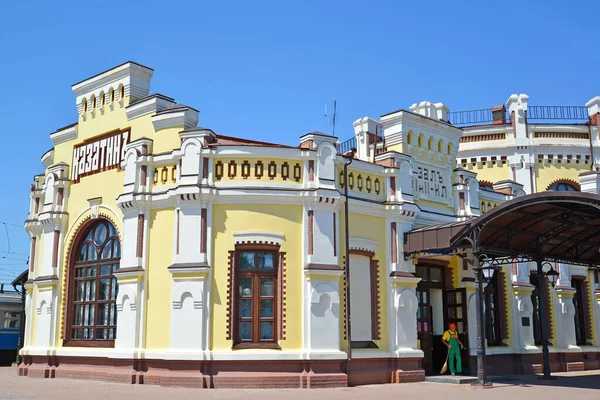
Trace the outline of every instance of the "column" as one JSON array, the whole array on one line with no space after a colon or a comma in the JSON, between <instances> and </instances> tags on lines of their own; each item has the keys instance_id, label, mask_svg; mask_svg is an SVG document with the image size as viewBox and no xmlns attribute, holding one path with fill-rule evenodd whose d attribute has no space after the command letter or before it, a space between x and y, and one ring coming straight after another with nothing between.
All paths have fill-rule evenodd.
<instances>
[{"instance_id":1,"label":"column","mask_svg":"<svg viewBox=\"0 0 600 400\"><path fill-rule=\"evenodd\" d=\"M208 198L204 198L199 187L207 184L212 180L210 162L205 147L214 139L214 133L207 129L200 128L180 132L182 143L181 150L176 154L180 159L180 185L176 192L176 203L174 213L175 222L173 264L167 268L172 275L171 294L170 349L179 352L208 351L209 336L208 332L211 268L209 264L212 241L212 203Z\"/></svg>"},{"instance_id":2,"label":"column","mask_svg":"<svg viewBox=\"0 0 600 400\"><path fill-rule=\"evenodd\" d=\"M137 200L138 195L147 191L150 185L150 174L152 163L152 140L144 138L128 144L122 164L124 171L124 181L123 192L118 196L117 203L123 213L120 269L113 273L117 279L119 289L116 301L117 319L118 320L115 344L115 348L124 350L133 351L142 347L145 327L144 317L146 302L145 292L146 282L146 254L149 222L147 205Z\"/></svg>"}]
</instances>

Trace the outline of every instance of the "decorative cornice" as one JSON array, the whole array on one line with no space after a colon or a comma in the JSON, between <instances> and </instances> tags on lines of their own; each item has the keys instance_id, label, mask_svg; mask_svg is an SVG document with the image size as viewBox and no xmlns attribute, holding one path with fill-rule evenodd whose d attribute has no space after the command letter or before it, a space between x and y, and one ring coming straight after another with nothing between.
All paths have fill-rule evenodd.
<instances>
[{"instance_id":1,"label":"decorative cornice","mask_svg":"<svg viewBox=\"0 0 600 400\"><path fill-rule=\"evenodd\" d=\"M362 238L351 237L349 240L350 244L350 250L358 250L367 251L372 253L376 252L378 242L373 240Z\"/></svg>"},{"instance_id":2,"label":"decorative cornice","mask_svg":"<svg viewBox=\"0 0 600 400\"><path fill-rule=\"evenodd\" d=\"M125 109L128 120L134 119L147 114L160 112L174 106L176 104L174 99L158 94L154 94L133 103L132 103Z\"/></svg>"},{"instance_id":3,"label":"decorative cornice","mask_svg":"<svg viewBox=\"0 0 600 400\"><path fill-rule=\"evenodd\" d=\"M152 121L154 128L156 131L167 128L174 127L178 127L191 128L197 125L199 117L199 112L193 108L185 106L181 107L176 106L172 108L164 110L156 114L152 117Z\"/></svg>"},{"instance_id":4,"label":"decorative cornice","mask_svg":"<svg viewBox=\"0 0 600 400\"><path fill-rule=\"evenodd\" d=\"M233 232L234 240L234 244L272 244L280 246L283 242L285 238L284 234L276 232L252 231L247 231L243 232Z\"/></svg>"},{"instance_id":5,"label":"decorative cornice","mask_svg":"<svg viewBox=\"0 0 600 400\"><path fill-rule=\"evenodd\" d=\"M78 138L78 124L74 124L69 126L50 134L50 137L55 146L62 143Z\"/></svg>"}]
</instances>

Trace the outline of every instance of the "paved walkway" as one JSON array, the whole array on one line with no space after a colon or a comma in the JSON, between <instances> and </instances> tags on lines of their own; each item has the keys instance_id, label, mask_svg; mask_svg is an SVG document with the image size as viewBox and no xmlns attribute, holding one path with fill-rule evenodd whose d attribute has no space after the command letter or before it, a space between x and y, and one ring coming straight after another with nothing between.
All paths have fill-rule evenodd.
<instances>
[{"instance_id":1,"label":"paved walkway","mask_svg":"<svg viewBox=\"0 0 600 400\"><path fill-rule=\"evenodd\" d=\"M600 371L588 371L581 373L568 373L556 374L559 378L554 381L542 381L532 377L514 378L510 381L495 384L493 389L482 391L473 389L467 385L453 385L434 383L416 383L392 385L375 385L350 388L328 389L245 390L169 388L157 386L115 384L85 380L49 379L18 377L14 367L0 367L0 399L23 400L28 399L92 400L96 399L109 400L126 398L135 399L187 399L195 397L205 399L282 400L293 400L310 398L310 400L331 400L340 399L349 400L370 398L377 399L389 399L408 398L422 400L430 399L441 400L479 400L484 396L486 400L509 400L525 399L530 400L540 398L547 400L558 399L596 400L600 399Z\"/></svg>"}]
</instances>

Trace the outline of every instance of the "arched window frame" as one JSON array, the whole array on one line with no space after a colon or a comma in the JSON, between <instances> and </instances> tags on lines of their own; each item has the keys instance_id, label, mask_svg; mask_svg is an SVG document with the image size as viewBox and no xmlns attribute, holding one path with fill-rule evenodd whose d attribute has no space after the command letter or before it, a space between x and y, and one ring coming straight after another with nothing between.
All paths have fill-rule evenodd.
<instances>
[{"instance_id":1,"label":"arched window frame","mask_svg":"<svg viewBox=\"0 0 600 400\"><path fill-rule=\"evenodd\" d=\"M569 181L565 180L557 180L552 183L548 186L546 190L563 191L580 191L580 187L574 182Z\"/></svg>"},{"instance_id":2,"label":"arched window frame","mask_svg":"<svg viewBox=\"0 0 600 400\"><path fill-rule=\"evenodd\" d=\"M90 221L81 228L73 241L73 246L70 251L68 262L68 295L65 324L64 345L82 347L114 347L117 320L116 309L116 302L118 291L118 285L114 272L120 268L121 246L117 230L112 222L105 218L99 218ZM98 319L102 312L104 316L103 320Z\"/></svg>"}]
</instances>

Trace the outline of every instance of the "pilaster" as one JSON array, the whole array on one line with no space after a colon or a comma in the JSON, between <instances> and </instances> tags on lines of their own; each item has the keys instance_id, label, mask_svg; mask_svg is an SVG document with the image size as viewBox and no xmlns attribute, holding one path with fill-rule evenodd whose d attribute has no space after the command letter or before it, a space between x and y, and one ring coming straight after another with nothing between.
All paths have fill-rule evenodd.
<instances>
[{"instance_id":1,"label":"pilaster","mask_svg":"<svg viewBox=\"0 0 600 400\"><path fill-rule=\"evenodd\" d=\"M208 349L207 333L205 328L207 324L208 314L208 308L206 300L207 283L210 267L206 264L175 264L167 268L172 275L171 298L172 305L170 327L170 348L181 351L185 349L196 351L200 349L204 351Z\"/></svg>"}]
</instances>

